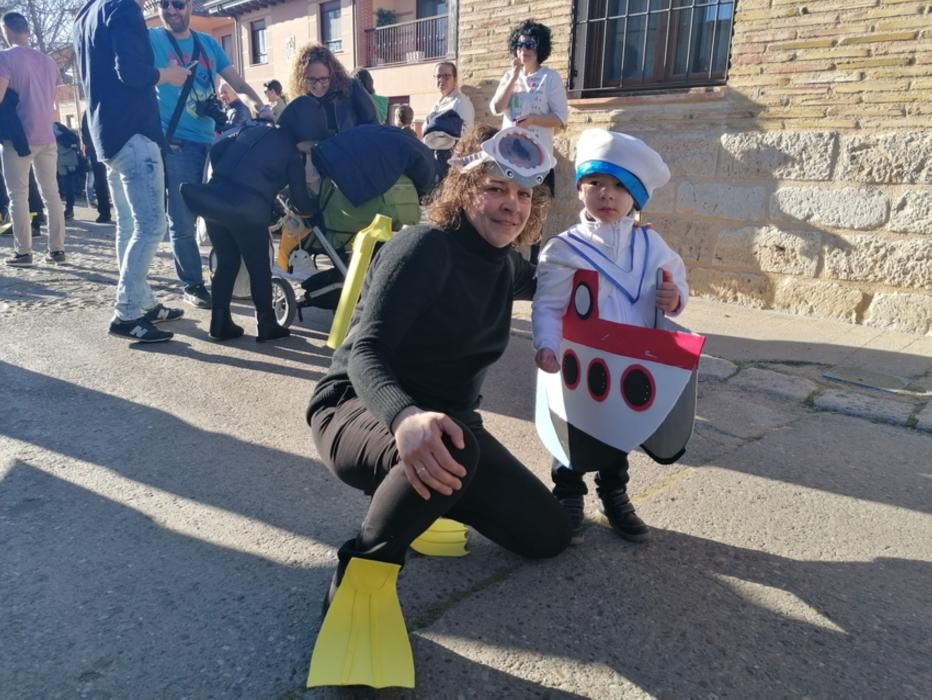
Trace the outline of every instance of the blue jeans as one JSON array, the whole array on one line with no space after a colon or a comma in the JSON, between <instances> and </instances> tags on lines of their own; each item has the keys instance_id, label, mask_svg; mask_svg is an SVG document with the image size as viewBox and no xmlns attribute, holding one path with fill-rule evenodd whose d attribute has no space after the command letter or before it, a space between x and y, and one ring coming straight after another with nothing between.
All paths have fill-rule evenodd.
<instances>
[{"instance_id":1,"label":"blue jeans","mask_svg":"<svg viewBox=\"0 0 932 700\"><path fill-rule=\"evenodd\" d=\"M161 152L156 142L136 133L114 157L106 162L108 179L116 216L116 251L119 273L115 310L117 319L125 321L136 320L158 303L146 279L152 261L165 232L164 170Z\"/></svg>"},{"instance_id":2,"label":"blue jeans","mask_svg":"<svg viewBox=\"0 0 932 700\"><path fill-rule=\"evenodd\" d=\"M165 164L168 210L169 234L177 275L185 288L202 284L204 280L200 253L196 239L194 217L181 197L180 186L184 183L202 183L204 171L210 144L180 141L170 147L165 156Z\"/></svg>"}]
</instances>

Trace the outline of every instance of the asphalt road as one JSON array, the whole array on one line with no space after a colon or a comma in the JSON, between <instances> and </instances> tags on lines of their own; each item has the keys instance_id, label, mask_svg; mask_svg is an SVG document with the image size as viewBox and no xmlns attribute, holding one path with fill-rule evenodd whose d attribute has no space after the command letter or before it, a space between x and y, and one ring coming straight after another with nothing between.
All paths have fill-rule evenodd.
<instances>
[{"instance_id":1,"label":"asphalt road","mask_svg":"<svg viewBox=\"0 0 932 700\"><path fill-rule=\"evenodd\" d=\"M399 593L413 642L417 691L304 690L309 657L319 624L319 604L335 563L334 549L355 531L367 504L362 496L334 480L318 461L302 414L314 383L328 365L327 314L310 314L290 340L259 346L249 337L221 346L207 341L208 312L192 311L173 326L178 341L144 348L105 336L114 277L104 228L82 225L71 232L73 266L0 274L0 698L37 698L531 697L602 698L932 697L932 433L820 409L811 400L710 371L700 384L699 421L684 462L664 468L637 454L633 459L631 491L652 532L647 545L626 544L606 527L589 495L585 540L550 562L525 562L472 533L470 555L458 561L413 557L402 572ZM519 332L486 384L484 411L490 429L544 480L549 462L530 424L533 379L530 344ZM170 260L162 250L156 268L162 294L172 290ZM254 331L247 307L239 307L248 334ZM747 359L732 358L746 378Z\"/></svg>"}]
</instances>

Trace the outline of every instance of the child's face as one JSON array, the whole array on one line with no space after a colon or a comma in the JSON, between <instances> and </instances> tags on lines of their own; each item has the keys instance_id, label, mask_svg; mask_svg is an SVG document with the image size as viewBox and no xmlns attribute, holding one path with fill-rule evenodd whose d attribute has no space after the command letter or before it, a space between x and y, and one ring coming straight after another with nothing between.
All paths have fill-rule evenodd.
<instances>
[{"instance_id":1,"label":"child's face","mask_svg":"<svg viewBox=\"0 0 932 700\"><path fill-rule=\"evenodd\" d=\"M578 184L578 197L591 217L603 223L610 224L622 219L630 213L634 206L634 200L625 187L615 178L606 174L592 174L582 177Z\"/></svg>"}]
</instances>

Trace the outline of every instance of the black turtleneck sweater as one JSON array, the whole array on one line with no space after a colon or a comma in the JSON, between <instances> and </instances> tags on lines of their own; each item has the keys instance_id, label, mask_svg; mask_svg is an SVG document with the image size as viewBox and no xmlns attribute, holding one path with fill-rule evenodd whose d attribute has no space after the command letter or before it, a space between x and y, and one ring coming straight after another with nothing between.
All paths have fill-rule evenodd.
<instances>
[{"instance_id":1,"label":"black turtleneck sweater","mask_svg":"<svg viewBox=\"0 0 932 700\"><path fill-rule=\"evenodd\" d=\"M467 222L459 230L445 231L421 225L404 230L378 252L366 277L346 341L335 351L330 369L318 383L308 406L308 418L321 407L337 405L358 395L372 413L390 427L396 415L408 406L454 414L475 409L479 403L481 386L488 368L503 354L509 340L513 298L531 299L535 290L534 267L509 247L499 249L487 243Z\"/></svg>"}]
</instances>

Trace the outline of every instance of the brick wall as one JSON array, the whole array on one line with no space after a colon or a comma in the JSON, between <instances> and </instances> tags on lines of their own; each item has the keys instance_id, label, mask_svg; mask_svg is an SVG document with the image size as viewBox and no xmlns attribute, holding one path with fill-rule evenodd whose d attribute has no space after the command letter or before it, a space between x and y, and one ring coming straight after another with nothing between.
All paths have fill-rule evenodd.
<instances>
[{"instance_id":1,"label":"brick wall","mask_svg":"<svg viewBox=\"0 0 932 700\"><path fill-rule=\"evenodd\" d=\"M687 261L693 293L763 308L771 308L932 335L932 3L900 0L738 0L728 86L603 99L572 99L568 126L555 140L558 160L557 199L547 232L563 230L579 212L572 177L573 144L582 130L595 125L636 134L662 153L674 177L650 202L645 215ZM460 3L460 68L464 90L472 96L479 118L494 124L487 104L509 60L503 48L510 26L531 15L553 29L554 50L548 64L566 77L571 39L571 0L531 3L500 1L490 11L489 4L466 0Z\"/></svg>"}]
</instances>

